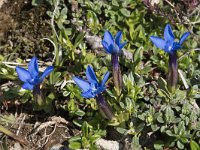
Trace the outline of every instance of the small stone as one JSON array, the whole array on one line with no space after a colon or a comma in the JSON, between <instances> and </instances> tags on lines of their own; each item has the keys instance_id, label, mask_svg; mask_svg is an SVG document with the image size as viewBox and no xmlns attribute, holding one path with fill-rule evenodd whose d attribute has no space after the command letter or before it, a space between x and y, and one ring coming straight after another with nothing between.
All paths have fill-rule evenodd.
<instances>
[{"instance_id":1,"label":"small stone","mask_svg":"<svg viewBox=\"0 0 200 150\"><path fill-rule=\"evenodd\" d=\"M15 143L13 147L10 148L10 150L22 150L22 148L18 142L16 143Z\"/></svg>"},{"instance_id":2,"label":"small stone","mask_svg":"<svg viewBox=\"0 0 200 150\"><path fill-rule=\"evenodd\" d=\"M96 146L101 150L120 150L120 146L119 142L115 141L112 141L103 139L99 139L98 141L97 139Z\"/></svg>"},{"instance_id":3,"label":"small stone","mask_svg":"<svg viewBox=\"0 0 200 150\"><path fill-rule=\"evenodd\" d=\"M53 145L50 150L69 150L69 149L61 144L55 144L57 145Z\"/></svg>"}]
</instances>

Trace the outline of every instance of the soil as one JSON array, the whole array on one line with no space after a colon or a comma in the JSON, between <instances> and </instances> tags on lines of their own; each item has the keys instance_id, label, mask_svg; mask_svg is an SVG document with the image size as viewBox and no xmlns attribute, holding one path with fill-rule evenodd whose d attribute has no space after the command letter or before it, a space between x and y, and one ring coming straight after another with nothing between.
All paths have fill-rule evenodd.
<instances>
[{"instance_id":1,"label":"soil","mask_svg":"<svg viewBox=\"0 0 200 150\"><path fill-rule=\"evenodd\" d=\"M18 139L12 138L12 136L7 137L6 136L8 149L11 150L11 149L16 150L49 150L54 146L59 144L63 147L64 147L66 140L75 135L75 134L77 134L72 132L76 130L71 129L70 123L67 122L65 118L61 117L59 114L52 116L43 112L38 112L28 111L26 107L30 107L29 110L32 110L32 108L26 104L27 105L21 105L15 108L11 107L5 112L2 114L15 114L15 121L11 126L7 126L8 129L16 135ZM2 135L1 140L2 140L6 137L4 136ZM13 112L9 111L12 110Z\"/></svg>"},{"instance_id":2,"label":"soil","mask_svg":"<svg viewBox=\"0 0 200 150\"><path fill-rule=\"evenodd\" d=\"M14 54L14 59L18 58L25 59L30 58L36 54L38 58L39 57L43 59L48 59L49 55L51 55L53 50L52 45L47 41L42 40L42 38L49 38L52 32L49 23L50 19L46 13L49 8L47 4L42 4L39 6L35 7L31 5L31 0L0 0L0 55L7 56ZM69 137L74 135L76 130L70 129L69 133L69 126L67 120L64 118L60 117L59 113L53 116L48 115L43 112L32 112L31 104L27 104L11 105L11 103L17 104L14 102L9 103L7 100L6 107L1 106L1 114L14 114L16 121L10 126L6 127L15 134L20 140L13 139L12 136L5 136L4 134L0 134L0 141L6 141L9 150L42 150L40 149L48 150L54 145L61 144L69 138ZM25 145L19 141L25 141ZM0 148L2 145L0 143Z\"/></svg>"},{"instance_id":3,"label":"soil","mask_svg":"<svg viewBox=\"0 0 200 150\"><path fill-rule=\"evenodd\" d=\"M0 25L1 23L0 32L0 54L5 55L9 55L12 53L16 53L16 59L20 53L20 58L29 58L36 54L39 57L43 58L48 56L53 51L51 44L47 41L41 40L43 38L51 36L51 29L49 23L50 19L46 13L48 9L48 5L42 4L36 7L31 5L31 0L3 0L0 5L1 6L0 11Z\"/></svg>"}]
</instances>

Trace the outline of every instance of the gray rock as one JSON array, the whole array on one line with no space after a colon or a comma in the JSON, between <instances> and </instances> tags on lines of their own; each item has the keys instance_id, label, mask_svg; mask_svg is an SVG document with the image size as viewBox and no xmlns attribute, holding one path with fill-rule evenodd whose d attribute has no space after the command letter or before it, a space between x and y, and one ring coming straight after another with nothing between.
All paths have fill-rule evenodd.
<instances>
[{"instance_id":1,"label":"gray rock","mask_svg":"<svg viewBox=\"0 0 200 150\"><path fill-rule=\"evenodd\" d=\"M61 144L57 144L53 146L52 146L50 150L69 150L69 149Z\"/></svg>"},{"instance_id":2,"label":"gray rock","mask_svg":"<svg viewBox=\"0 0 200 150\"><path fill-rule=\"evenodd\" d=\"M101 150L120 150L120 146L119 142L115 141L113 141L102 139L100 139L96 141L96 146Z\"/></svg>"}]
</instances>

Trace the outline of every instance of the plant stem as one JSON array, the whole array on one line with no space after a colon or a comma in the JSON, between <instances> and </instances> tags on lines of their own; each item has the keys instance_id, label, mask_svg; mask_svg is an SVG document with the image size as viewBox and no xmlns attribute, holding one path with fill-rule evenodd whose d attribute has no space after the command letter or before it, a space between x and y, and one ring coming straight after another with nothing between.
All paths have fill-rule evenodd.
<instances>
[{"instance_id":1,"label":"plant stem","mask_svg":"<svg viewBox=\"0 0 200 150\"><path fill-rule=\"evenodd\" d=\"M178 65L176 52L172 52L174 53L169 53L169 66L168 81L168 87L170 92L172 92L176 89L178 80Z\"/></svg>"},{"instance_id":2,"label":"plant stem","mask_svg":"<svg viewBox=\"0 0 200 150\"><path fill-rule=\"evenodd\" d=\"M114 85L117 90L118 95L120 95L122 88L122 81L121 72L119 64L119 59L117 54L113 54L111 55L113 70L113 77Z\"/></svg>"},{"instance_id":3,"label":"plant stem","mask_svg":"<svg viewBox=\"0 0 200 150\"><path fill-rule=\"evenodd\" d=\"M40 106L43 106L45 103L45 99L43 94L40 88L40 84L36 85L33 89L33 95L35 102L38 102L36 103Z\"/></svg>"},{"instance_id":4,"label":"plant stem","mask_svg":"<svg viewBox=\"0 0 200 150\"><path fill-rule=\"evenodd\" d=\"M108 104L105 100L101 93L96 96L96 101L99 107L101 114L106 118L111 120L114 116L110 106Z\"/></svg>"}]
</instances>

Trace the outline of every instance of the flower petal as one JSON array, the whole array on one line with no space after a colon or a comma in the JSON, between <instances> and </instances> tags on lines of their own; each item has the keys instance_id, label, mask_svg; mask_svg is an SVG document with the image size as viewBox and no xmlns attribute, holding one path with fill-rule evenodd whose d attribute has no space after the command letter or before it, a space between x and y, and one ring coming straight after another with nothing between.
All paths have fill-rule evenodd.
<instances>
[{"instance_id":1,"label":"flower petal","mask_svg":"<svg viewBox=\"0 0 200 150\"><path fill-rule=\"evenodd\" d=\"M81 96L85 98L93 98L97 95L93 92L91 91L93 90L88 90L88 91L82 93Z\"/></svg>"},{"instance_id":2,"label":"flower petal","mask_svg":"<svg viewBox=\"0 0 200 150\"><path fill-rule=\"evenodd\" d=\"M107 89L103 86L101 86L97 89L96 94L100 94L102 92L106 90Z\"/></svg>"},{"instance_id":3,"label":"flower petal","mask_svg":"<svg viewBox=\"0 0 200 150\"><path fill-rule=\"evenodd\" d=\"M110 74L110 72L106 72L106 74L105 74L101 83L101 86L104 86L107 81Z\"/></svg>"},{"instance_id":4,"label":"flower petal","mask_svg":"<svg viewBox=\"0 0 200 150\"><path fill-rule=\"evenodd\" d=\"M190 32L185 32L181 37L179 42L180 46L187 38L190 34Z\"/></svg>"},{"instance_id":5,"label":"flower petal","mask_svg":"<svg viewBox=\"0 0 200 150\"><path fill-rule=\"evenodd\" d=\"M122 38L122 32L120 31L118 31L115 37L115 42L119 47L120 43L120 42Z\"/></svg>"},{"instance_id":6,"label":"flower petal","mask_svg":"<svg viewBox=\"0 0 200 150\"><path fill-rule=\"evenodd\" d=\"M119 45L119 49L121 49L128 43L126 42L123 43Z\"/></svg>"},{"instance_id":7,"label":"flower petal","mask_svg":"<svg viewBox=\"0 0 200 150\"><path fill-rule=\"evenodd\" d=\"M164 50L166 43L166 41L160 38L155 36L151 36L150 38L151 40L154 44L155 46L156 44L156 48L157 47Z\"/></svg>"},{"instance_id":8,"label":"flower petal","mask_svg":"<svg viewBox=\"0 0 200 150\"><path fill-rule=\"evenodd\" d=\"M53 70L54 68L52 66L48 66L50 67L47 67L40 78L41 81L43 81L45 77L49 75Z\"/></svg>"},{"instance_id":9,"label":"flower petal","mask_svg":"<svg viewBox=\"0 0 200 150\"><path fill-rule=\"evenodd\" d=\"M24 82L28 82L27 81L32 79L30 73L25 69L18 66L16 67L16 71L20 80Z\"/></svg>"},{"instance_id":10,"label":"flower petal","mask_svg":"<svg viewBox=\"0 0 200 150\"><path fill-rule=\"evenodd\" d=\"M33 78L37 77L39 73L38 66L38 62L36 57L33 57L29 63L28 66L28 70L30 73L32 77Z\"/></svg>"},{"instance_id":11,"label":"flower petal","mask_svg":"<svg viewBox=\"0 0 200 150\"><path fill-rule=\"evenodd\" d=\"M165 41L168 41L173 42L175 38L175 37L171 28L170 24L167 24L164 31L164 37Z\"/></svg>"},{"instance_id":12,"label":"flower petal","mask_svg":"<svg viewBox=\"0 0 200 150\"><path fill-rule=\"evenodd\" d=\"M102 44L106 52L112 54L112 45L108 46L107 42L106 41L102 41Z\"/></svg>"},{"instance_id":13,"label":"flower petal","mask_svg":"<svg viewBox=\"0 0 200 150\"><path fill-rule=\"evenodd\" d=\"M104 34L103 42L104 40L108 45L109 46L114 44L114 39L112 35L109 31L106 31Z\"/></svg>"},{"instance_id":14,"label":"flower petal","mask_svg":"<svg viewBox=\"0 0 200 150\"><path fill-rule=\"evenodd\" d=\"M23 84L22 87L23 88L27 90L33 90L34 85L30 84L27 82Z\"/></svg>"},{"instance_id":15,"label":"flower petal","mask_svg":"<svg viewBox=\"0 0 200 150\"><path fill-rule=\"evenodd\" d=\"M89 83L86 81L82 79L77 77L73 77L74 82L75 82L82 91L85 92L89 90L91 88Z\"/></svg>"},{"instance_id":16,"label":"flower petal","mask_svg":"<svg viewBox=\"0 0 200 150\"><path fill-rule=\"evenodd\" d=\"M98 83L96 76L93 69L89 64L86 70L86 76L88 80L90 83L95 83L93 84Z\"/></svg>"}]
</instances>

